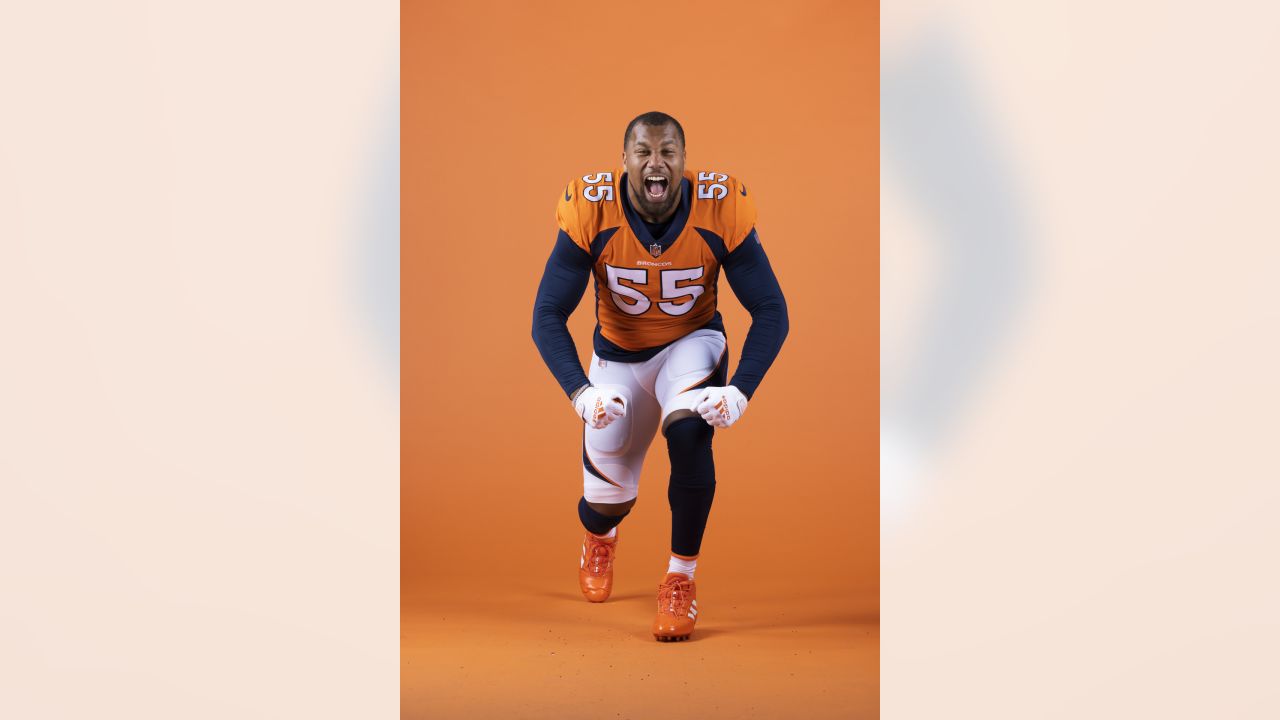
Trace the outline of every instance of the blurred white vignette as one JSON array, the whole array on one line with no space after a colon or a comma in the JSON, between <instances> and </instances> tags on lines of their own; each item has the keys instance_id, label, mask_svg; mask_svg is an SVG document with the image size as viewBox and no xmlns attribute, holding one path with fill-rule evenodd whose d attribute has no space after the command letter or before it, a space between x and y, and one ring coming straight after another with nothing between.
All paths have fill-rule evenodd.
<instances>
[{"instance_id":1,"label":"blurred white vignette","mask_svg":"<svg viewBox=\"0 0 1280 720\"><path fill-rule=\"evenodd\" d=\"M887 718L1280 718L1275 648L1280 645L1280 542L1278 241L1280 10L1272 3L887 1L882 8L882 715ZM398 709L398 306L389 296L398 279L395 91L399 5L270 1L174 4L124 0L0 5L0 677L0 718L392 717Z\"/></svg>"},{"instance_id":2,"label":"blurred white vignette","mask_svg":"<svg viewBox=\"0 0 1280 720\"><path fill-rule=\"evenodd\" d=\"M398 712L399 270L398 3L321 3L273 0L169 3L122 2L5 3L0 9L0 360L0 718L390 718Z\"/></svg>"},{"instance_id":3,"label":"blurred white vignette","mask_svg":"<svg viewBox=\"0 0 1280 720\"><path fill-rule=\"evenodd\" d=\"M1280 188L1280 102L1274 89L1280 62L1280 9L1269 3L892 2L882 3L882 710L884 718L1280 718L1276 647L1280 644L1280 464L1277 460L1280 396L1280 231L1275 217Z\"/></svg>"}]
</instances>

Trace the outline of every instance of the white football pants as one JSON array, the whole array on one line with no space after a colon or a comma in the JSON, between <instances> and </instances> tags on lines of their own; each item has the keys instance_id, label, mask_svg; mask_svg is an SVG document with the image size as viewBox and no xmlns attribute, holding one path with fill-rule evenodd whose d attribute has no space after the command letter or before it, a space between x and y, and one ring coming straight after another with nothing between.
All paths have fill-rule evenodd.
<instances>
[{"instance_id":1,"label":"white football pants","mask_svg":"<svg viewBox=\"0 0 1280 720\"><path fill-rule=\"evenodd\" d=\"M696 418L693 401L702 387L725 385L727 381L727 346L725 337L720 331L703 329L693 332L671 344L649 360L638 363L626 363L603 360L593 354L588 376L593 385L614 390L626 400L627 414L602 430L584 427L583 457L584 496L588 502L614 504L636 499L645 454L660 424L664 429L675 413L688 410Z\"/></svg>"}]
</instances>

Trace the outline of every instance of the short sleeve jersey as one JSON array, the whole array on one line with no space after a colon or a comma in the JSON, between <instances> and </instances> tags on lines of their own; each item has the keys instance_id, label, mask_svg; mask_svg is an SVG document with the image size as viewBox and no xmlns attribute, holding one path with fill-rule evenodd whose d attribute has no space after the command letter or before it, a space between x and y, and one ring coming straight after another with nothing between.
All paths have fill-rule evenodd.
<instances>
[{"instance_id":1,"label":"short sleeve jersey","mask_svg":"<svg viewBox=\"0 0 1280 720\"><path fill-rule=\"evenodd\" d=\"M625 351L640 351L665 345L695 330L717 322L717 282L722 261L752 234L756 219L754 201L742 183L724 173L684 171L680 204L663 237L655 238L630 206L624 173L616 171L586 175L569 183L558 202L557 217L560 230L592 257L599 336Z\"/></svg>"}]
</instances>

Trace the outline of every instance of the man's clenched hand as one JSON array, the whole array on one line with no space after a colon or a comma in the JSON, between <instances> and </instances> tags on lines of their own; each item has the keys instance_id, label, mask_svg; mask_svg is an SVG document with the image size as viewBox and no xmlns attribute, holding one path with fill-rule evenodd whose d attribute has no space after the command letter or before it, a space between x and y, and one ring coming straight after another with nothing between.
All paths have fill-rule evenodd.
<instances>
[{"instance_id":1,"label":"man's clenched hand","mask_svg":"<svg viewBox=\"0 0 1280 720\"><path fill-rule=\"evenodd\" d=\"M734 386L710 387L703 390L697 397L695 401L695 411L711 426L719 428L728 428L741 418L748 406L748 398Z\"/></svg>"},{"instance_id":2,"label":"man's clenched hand","mask_svg":"<svg viewBox=\"0 0 1280 720\"><path fill-rule=\"evenodd\" d=\"M587 425L595 429L603 429L616 420L626 415L627 410L626 401L621 395L606 388L598 388L590 385L580 392L574 402L575 410Z\"/></svg>"}]
</instances>

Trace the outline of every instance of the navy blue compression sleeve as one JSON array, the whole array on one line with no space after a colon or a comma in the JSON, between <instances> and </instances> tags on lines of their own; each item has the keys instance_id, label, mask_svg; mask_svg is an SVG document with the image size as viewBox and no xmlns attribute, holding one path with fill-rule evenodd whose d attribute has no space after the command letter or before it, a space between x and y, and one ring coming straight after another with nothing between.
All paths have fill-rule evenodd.
<instances>
[{"instance_id":1,"label":"navy blue compression sleeve","mask_svg":"<svg viewBox=\"0 0 1280 720\"><path fill-rule=\"evenodd\" d=\"M785 298L754 229L739 246L726 257L722 265L731 288L738 300L750 313L752 322L743 346L741 359L730 382L750 399L776 357L789 331L789 324Z\"/></svg>"},{"instance_id":2,"label":"navy blue compression sleeve","mask_svg":"<svg viewBox=\"0 0 1280 720\"><path fill-rule=\"evenodd\" d=\"M566 394L570 396L579 388L589 383L581 364L572 338L567 327L567 320L581 300L591 274L593 262L591 255L576 245L565 231L560 231L547 264L536 295L533 314L532 337L544 361Z\"/></svg>"}]
</instances>

